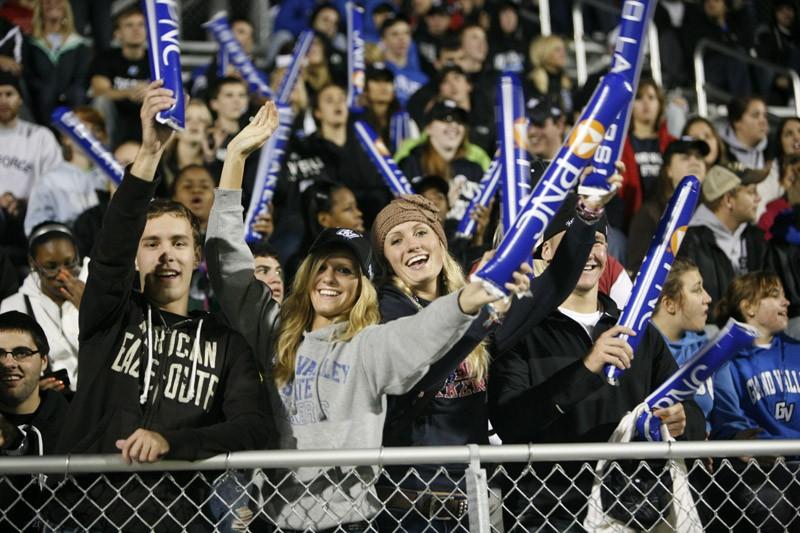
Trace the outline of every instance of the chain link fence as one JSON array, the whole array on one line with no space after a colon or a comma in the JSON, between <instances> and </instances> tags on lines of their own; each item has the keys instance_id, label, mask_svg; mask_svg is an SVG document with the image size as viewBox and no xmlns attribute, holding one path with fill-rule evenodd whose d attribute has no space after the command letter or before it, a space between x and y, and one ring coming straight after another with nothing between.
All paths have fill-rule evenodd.
<instances>
[{"instance_id":1,"label":"chain link fence","mask_svg":"<svg viewBox=\"0 0 800 533\"><path fill-rule=\"evenodd\" d=\"M527 446L485 446L367 450L242 452L195 463L167 461L150 465L125 466L117 456L28 457L0 459L0 531L355 531L402 532L621 531L800 531L800 441L759 442L586 444ZM673 476L684 461L689 476ZM677 497L686 488L689 499Z\"/></svg>"}]
</instances>

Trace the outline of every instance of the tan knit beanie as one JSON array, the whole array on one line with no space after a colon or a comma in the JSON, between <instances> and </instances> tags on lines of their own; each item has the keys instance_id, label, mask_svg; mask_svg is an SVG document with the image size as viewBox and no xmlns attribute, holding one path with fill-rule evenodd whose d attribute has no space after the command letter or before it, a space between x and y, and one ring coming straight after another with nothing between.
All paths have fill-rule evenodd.
<instances>
[{"instance_id":1,"label":"tan knit beanie","mask_svg":"<svg viewBox=\"0 0 800 533\"><path fill-rule=\"evenodd\" d=\"M396 226L409 221L422 222L430 226L445 246L447 246L447 240L444 229L438 216L439 210L432 202L420 195L402 195L394 199L379 212L373 224L372 228L375 251L384 258L384 242L388 233Z\"/></svg>"}]
</instances>

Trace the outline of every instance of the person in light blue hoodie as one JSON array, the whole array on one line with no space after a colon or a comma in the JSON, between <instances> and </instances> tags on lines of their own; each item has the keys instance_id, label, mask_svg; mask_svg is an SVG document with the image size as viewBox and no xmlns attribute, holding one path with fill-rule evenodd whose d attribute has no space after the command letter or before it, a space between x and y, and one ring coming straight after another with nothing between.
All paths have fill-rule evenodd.
<instances>
[{"instance_id":1,"label":"person in light blue hoodie","mask_svg":"<svg viewBox=\"0 0 800 533\"><path fill-rule=\"evenodd\" d=\"M711 298L703 286L703 280L697 266L689 259L675 259L663 288L652 318L652 323L662 335L678 365L683 365L696 354L709 339L703 331L706 324ZM697 392L694 399L706 417L706 431L710 431L709 417L713 406L713 385L710 378Z\"/></svg>"}]
</instances>

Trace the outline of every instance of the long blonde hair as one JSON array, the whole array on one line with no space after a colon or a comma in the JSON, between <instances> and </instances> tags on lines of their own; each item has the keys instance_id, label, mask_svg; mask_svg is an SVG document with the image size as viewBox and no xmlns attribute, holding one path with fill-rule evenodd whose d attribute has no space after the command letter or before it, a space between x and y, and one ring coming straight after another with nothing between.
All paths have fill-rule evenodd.
<instances>
[{"instance_id":1,"label":"long blonde hair","mask_svg":"<svg viewBox=\"0 0 800 533\"><path fill-rule=\"evenodd\" d=\"M456 260L450 255L445 244L439 241L442 247L443 257L442 271L439 276L437 289L440 295L446 295L457 291L466 286L467 282L463 272ZM477 380L485 379L488 370L490 355L483 341L470 353L466 360L467 366L471 377ZM416 302L412 289L391 271L391 267L386 260L387 270L392 284Z\"/></svg>"},{"instance_id":2,"label":"long blonde hair","mask_svg":"<svg viewBox=\"0 0 800 533\"><path fill-rule=\"evenodd\" d=\"M299 267L294 279L291 292L282 305L280 331L278 337L273 375L276 384L280 387L292 382L294 378L296 356L304 334L311 326L315 315L309 291L314 279L322 264L331 254L306 257ZM379 323L380 317L376 290L368 278L362 273L358 266L360 279L359 296L347 313L336 318L335 322L347 322L347 327L331 341L337 342L347 342L368 326Z\"/></svg>"},{"instance_id":3,"label":"long blonde hair","mask_svg":"<svg viewBox=\"0 0 800 533\"><path fill-rule=\"evenodd\" d=\"M37 0L34 6L32 18L32 33L33 37L44 40L46 43L44 28L44 20L42 10L43 0ZM64 10L64 19L63 19L60 33L65 39L71 34L76 33L75 29L73 12L70 4L68 0L62 0L62 7Z\"/></svg>"}]
</instances>

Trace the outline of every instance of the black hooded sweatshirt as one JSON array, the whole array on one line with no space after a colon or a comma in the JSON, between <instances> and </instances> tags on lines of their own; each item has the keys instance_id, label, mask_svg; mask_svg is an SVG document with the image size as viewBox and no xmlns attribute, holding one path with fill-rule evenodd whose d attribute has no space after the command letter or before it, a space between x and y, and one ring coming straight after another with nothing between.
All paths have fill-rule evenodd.
<instances>
[{"instance_id":1,"label":"black hooded sweatshirt","mask_svg":"<svg viewBox=\"0 0 800 533\"><path fill-rule=\"evenodd\" d=\"M495 359L490 367L489 408L492 423L505 444L596 442L606 442L624 415L633 409L679 368L659 332L652 326L647 327L633 358L631 367L621 375L619 387L608 385L602 376L589 371L583 363L583 357L591 351L594 341L618 322L619 311L611 299L600 292L598 298L603 312L590 337L581 325L557 310L529 331L516 346ZM538 479L525 474L520 481L519 497L509 502L510 508L539 515L522 520L528 528L543 523L547 510L559 509L551 518L566 517L565 511L582 519L593 479L593 468L580 469L584 463L561 462L565 474L551 475L553 464L533 464ZM687 424L683 439L703 440L705 436L705 418L693 400L684 402ZM542 490L541 479L547 479L547 490Z\"/></svg>"},{"instance_id":2,"label":"black hooded sweatshirt","mask_svg":"<svg viewBox=\"0 0 800 533\"><path fill-rule=\"evenodd\" d=\"M255 360L244 338L204 312L184 317L161 311L133 288L135 276L134 260L146 222L146 213L157 184L138 179L128 172L109 206L90 267L80 313L79 386L66 417L58 446L58 453L119 453L115 441L129 437L139 427L160 433L170 445L166 459L196 460L231 451L266 448L268 442L270 422ZM177 475L174 483L159 483L157 489L150 489L161 479L161 475L139 475L145 486L125 482L129 475L104 475L104 483L95 483L87 496L92 500L110 500L119 489L121 496L104 513L111 523L107 527L139 530L164 529L184 528L195 516L200 505L184 500L202 498L210 486L203 482L192 484L188 475L185 486ZM72 491L67 487L59 493L61 501L77 498L81 503L71 514L85 525L93 522L99 510L83 496L83 489ZM140 403L145 373L152 352L147 348L150 335L153 341L150 387L144 404ZM131 517L129 504L137 505L148 498L138 510L136 519ZM182 498L186 504L171 505L168 519L165 508ZM192 349L199 334L199 350ZM143 516L147 524L136 521Z\"/></svg>"}]
</instances>

